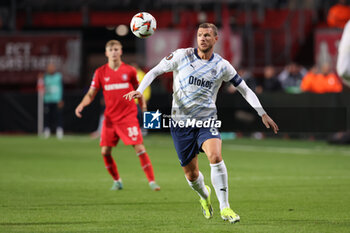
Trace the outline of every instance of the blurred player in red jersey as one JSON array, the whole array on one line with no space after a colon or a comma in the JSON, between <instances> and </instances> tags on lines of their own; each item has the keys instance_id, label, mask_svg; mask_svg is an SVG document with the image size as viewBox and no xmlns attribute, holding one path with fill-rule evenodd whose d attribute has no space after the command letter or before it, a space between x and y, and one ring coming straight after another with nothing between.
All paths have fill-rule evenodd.
<instances>
[{"instance_id":1,"label":"blurred player in red jersey","mask_svg":"<svg viewBox=\"0 0 350 233\"><path fill-rule=\"evenodd\" d=\"M76 117L81 118L83 109L91 103L100 89L102 89L104 97L106 108L104 113L105 117L102 128L100 141L101 151L107 169L114 180L111 190L118 190L123 188L123 184L118 172L116 164L111 154L113 145L115 146L121 138L125 145L132 145L136 153L140 160L141 165L149 182L151 189L157 191L161 189L155 181L152 164L143 144L143 139L137 117L137 107L135 102L131 102L123 98L124 95L131 91L135 90L138 86L137 73L135 68L122 62L121 58L122 52L122 46L120 42L116 40L111 40L106 43L105 54L108 59L108 63L100 67L96 70L89 90L75 110ZM142 109L146 110L145 102L142 97L139 100Z\"/></svg>"}]
</instances>

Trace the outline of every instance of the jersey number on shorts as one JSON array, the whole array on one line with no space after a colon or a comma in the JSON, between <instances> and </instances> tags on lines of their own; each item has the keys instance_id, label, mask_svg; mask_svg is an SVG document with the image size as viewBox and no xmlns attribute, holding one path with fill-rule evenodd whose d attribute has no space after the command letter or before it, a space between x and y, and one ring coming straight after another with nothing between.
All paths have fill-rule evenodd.
<instances>
[{"instance_id":1,"label":"jersey number on shorts","mask_svg":"<svg viewBox=\"0 0 350 233\"><path fill-rule=\"evenodd\" d=\"M134 127L129 127L127 128L128 132L128 136L134 141L138 140L137 139L138 133L139 135L138 129L135 125Z\"/></svg>"},{"instance_id":2,"label":"jersey number on shorts","mask_svg":"<svg viewBox=\"0 0 350 233\"><path fill-rule=\"evenodd\" d=\"M218 135L219 133L217 129L215 128L210 128L210 131L212 135Z\"/></svg>"}]
</instances>

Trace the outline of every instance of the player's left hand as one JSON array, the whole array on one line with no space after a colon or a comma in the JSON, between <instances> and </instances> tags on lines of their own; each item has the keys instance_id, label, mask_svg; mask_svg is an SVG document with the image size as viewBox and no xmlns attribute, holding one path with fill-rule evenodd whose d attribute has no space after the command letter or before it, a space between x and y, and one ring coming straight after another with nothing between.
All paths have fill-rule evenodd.
<instances>
[{"instance_id":1,"label":"player's left hand","mask_svg":"<svg viewBox=\"0 0 350 233\"><path fill-rule=\"evenodd\" d=\"M132 91L128 93L123 96L124 98L130 101L133 99L137 98L141 98L142 96L142 94L138 91Z\"/></svg>"},{"instance_id":2,"label":"player's left hand","mask_svg":"<svg viewBox=\"0 0 350 233\"><path fill-rule=\"evenodd\" d=\"M266 114L262 115L262 121L266 127L267 128L273 127L272 128L275 134L277 134L277 132L279 129L277 124Z\"/></svg>"}]
</instances>

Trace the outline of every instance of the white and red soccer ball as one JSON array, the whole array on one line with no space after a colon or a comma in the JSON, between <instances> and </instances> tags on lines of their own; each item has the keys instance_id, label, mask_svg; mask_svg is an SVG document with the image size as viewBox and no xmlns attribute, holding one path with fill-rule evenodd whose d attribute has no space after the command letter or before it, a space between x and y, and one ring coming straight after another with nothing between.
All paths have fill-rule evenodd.
<instances>
[{"instance_id":1,"label":"white and red soccer ball","mask_svg":"<svg viewBox=\"0 0 350 233\"><path fill-rule=\"evenodd\" d=\"M141 13L137 13L132 19L130 23L130 27L133 34L138 37L141 38L146 38L152 35L156 29L156 21L154 17L150 14L146 12L139 12Z\"/></svg>"}]
</instances>

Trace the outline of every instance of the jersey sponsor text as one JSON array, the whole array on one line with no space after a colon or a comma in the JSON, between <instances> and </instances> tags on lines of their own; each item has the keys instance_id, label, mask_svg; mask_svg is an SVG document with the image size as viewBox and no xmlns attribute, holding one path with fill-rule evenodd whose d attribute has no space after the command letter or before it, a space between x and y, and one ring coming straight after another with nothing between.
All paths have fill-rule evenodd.
<instances>
[{"instance_id":1,"label":"jersey sponsor text","mask_svg":"<svg viewBox=\"0 0 350 233\"><path fill-rule=\"evenodd\" d=\"M211 88L213 84L213 82L211 81L206 80L202 78L202 79L197 78L193 76L190 76L189 79L189 84L197 85L198 86L205 87L209 89L211 89Z\"/></svg>"},{"instance_id":2,"label":"jersey sponsor text","mask_svg":"<svg viewBox=\"0 0 350 233\"><path fill-rule=\"evenodd\" d=\"M116 84L108 84L104 85L105 92L106 91L114 90L125 89L129 88L129 83L120 83Z\"/></svg>"}]
</instances>

